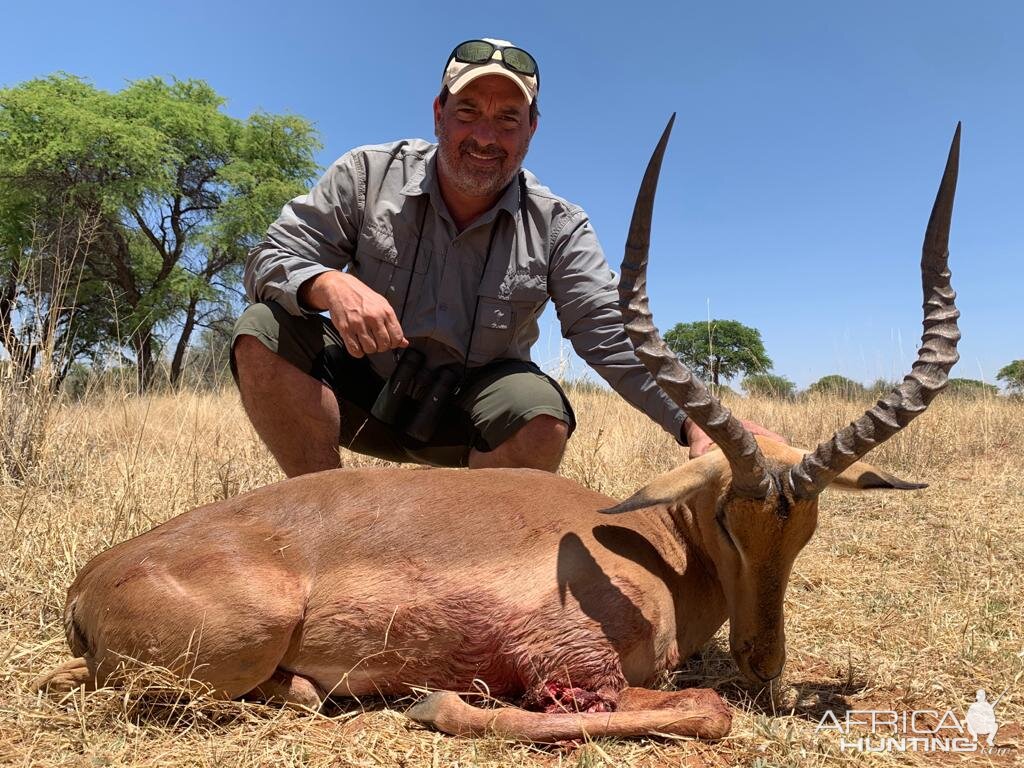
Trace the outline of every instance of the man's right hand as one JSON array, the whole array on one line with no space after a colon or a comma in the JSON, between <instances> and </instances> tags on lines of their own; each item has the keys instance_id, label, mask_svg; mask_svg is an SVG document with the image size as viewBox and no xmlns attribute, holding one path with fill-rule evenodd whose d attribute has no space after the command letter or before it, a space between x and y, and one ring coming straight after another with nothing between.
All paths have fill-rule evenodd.
<instances>
[{"instance_id":1,"label":"man's right hand","mask_svg":"<svg viewBox=\"0 0 1024 768\"><path fill-rule=\"evenodd\" d=\"M716 445L707 434L688 416L683 422L683 431L689 447L689 458L694 459L710 451ZM785 437L751 421L739 419L745 429L754 435L761 435L785 444L790 444Z\"/></svg>"},{"instance_id":2,"label":"man's right hand","mask_svg":"<svg viewBox=\"0 0 1024 768\"><path fill-rule=\"evenodd\" d=\"M348 273L337 271L323 272L302 284L298 296L301 306L314 310L329 312L333 324L338 331L349 354L357 358L370 354L407 347L409 343L405 337L392 307L385 298Z\"/></svg>"}]
</instances>

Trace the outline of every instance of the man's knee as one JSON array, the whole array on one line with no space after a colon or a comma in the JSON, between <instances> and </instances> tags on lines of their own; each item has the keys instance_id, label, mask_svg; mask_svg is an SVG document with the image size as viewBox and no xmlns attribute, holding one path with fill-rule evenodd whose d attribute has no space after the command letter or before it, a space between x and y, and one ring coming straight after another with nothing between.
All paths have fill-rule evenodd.
<instances>
[{"instance_id":1,"label":"man's knee","mask_svg":"<svg viewBox=\"0 0 1024 768\"><path fill-rule=\"evenodd\" d=\"M532 445L538 444L564 446L569 436L569 425L564 421L554 416L546 414L540 414L528 420L511 438Z\"/></svg>"},{"instance_id":2,"label":"man's knee","mask_svg":"<svg viewBox=\"0 0 1024 768\"><path fill-rule=\"evenodd\" d=\"M556 417L546 414L540 414L529 419L516 431L494 449L508 455L514 454L522 461L531 456L535 457L545 465L549 464L554 456L560 458L565 448L570 432L569 424Z\"/></svg>"},{"instance_id":3,"label":"man's knee","mask_svg":"<svg viewBox=\"0 0 1024 768\"><path fill-rule=\"evenodd\" d=\"M263 355L270 352L265 345L254 336L250 335L240 335L235 340L232 347L232 353L236 361L242 363L248 363L254 359L261 359Z\"/></svg>"},{"instance_id":4,"label":"man's knee","mask_svg":"<svg viewBox=\"0 0 1024 768\"><path fill-rule=\"evenodd\" d=\"M310 376L316 361L323 356L329 342L326 321L319 317L299 317L291 315L276 302L268 301L249 305L235 323L230 359L232 370L237 382L244 376L248 384L259 386L265 384L273 388L278 382L262 379L284 370L288 376L292 367Z\"/></svg>"},{"instance_id":5,"label":"man's knee","mask_svg":"<svg viewBox=\"0 0 1024 768\"><path fill-rule=\"evenodd\" d=\"M271 370L286 362L256 337L252 335L239 335L235 340L231 349L231 367L237 383L241 386L243 382L248 384L263 381L268 381L268 375Z\"/></svg>"},{"instance_id":6,"label":"man's knee","mask_svg":"<svg viewBox=\"0 0 1024 768\"><path fill-rule=\"evenodd\" d=\"M525 467L545 470L552 472L557 471L571 430L566 422L552 415L540 414L529 419L506 439L489 451L483 452L474 449L470 454L469 463L470 468L501 467Z\"/></svg>"}]
</instances>

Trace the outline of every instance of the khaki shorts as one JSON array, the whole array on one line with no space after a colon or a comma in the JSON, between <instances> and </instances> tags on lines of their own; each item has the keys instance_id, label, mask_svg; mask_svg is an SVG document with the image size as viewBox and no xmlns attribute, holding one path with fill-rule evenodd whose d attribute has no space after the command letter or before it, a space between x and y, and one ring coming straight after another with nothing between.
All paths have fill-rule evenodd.
<instances>
[{"instance_id":1,"label":"khaki shorts","mask_svg":"<svg viewBox=\"0 0 1024 768\"><path fill-rule=\"evenodd\" d=\"M349 356L335 328L326 317L295 317L273 301L250 305L236 322L232 344L241 335L251 335L293 365L331 388L338 401L341 418L340 445L355 452L388 460L455 467L466 466L471 448L490 452L537 415L550 415L568 424L570 435L575 428L575 417L567 397L559 385L530 361L500 360L469 370L464 384L441 413L437 429L429 444L409 438L401 429L380 422L369 413L385 382L365 359ZM233 352L230 363L237 382Z\"/></svg>"}]
</instances>

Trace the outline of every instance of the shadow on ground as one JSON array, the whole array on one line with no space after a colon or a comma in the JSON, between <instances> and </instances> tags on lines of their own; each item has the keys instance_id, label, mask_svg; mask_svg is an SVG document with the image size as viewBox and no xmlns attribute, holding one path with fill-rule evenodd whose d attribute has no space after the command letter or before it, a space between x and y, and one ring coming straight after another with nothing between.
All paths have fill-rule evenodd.
<instances>
[{"instance_id":1,"label":"shadow on ground","mask_svg":"<svg viewBox=\"0 0 1024 768\"><path fill-rule=\"evenodd\" d=\"M840 719L851 709L850 697L868 689L868 681L857 676L840 679L830 679L804 672L798 669L783 674L781 685L777 680L769 685L752 684L740 675L727 646L714 641L703 650L686 661L670 678L670 686L679 689L690 687L712 687L733 707L768 716L792 716L818 723L827 710Z\"/></svg>"}]
</instances>

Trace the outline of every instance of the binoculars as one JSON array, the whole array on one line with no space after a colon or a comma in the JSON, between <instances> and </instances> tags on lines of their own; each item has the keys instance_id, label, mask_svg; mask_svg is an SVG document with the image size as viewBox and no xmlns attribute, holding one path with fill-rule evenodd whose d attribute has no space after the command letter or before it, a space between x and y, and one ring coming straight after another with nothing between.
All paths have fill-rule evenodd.
<instances>
[{"instance_id":1,"label":"binoculars","mask_svg":"<svg viewBox=\"0 0 1024 768\"><path fill-rule=\"evenodd\" d=\"M428 442L434 435L443 409L459 385L460 375L456 367L448 366L432 370L425 367L426 356L419 350L409 347L402 352L395 369L385 383L371 410L371 415L383 423L395 427L405 424L404 432L408 437L421 442Z\"/></svg>"}]
</instances>

